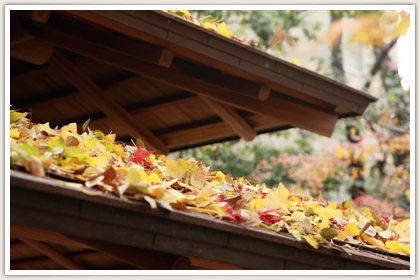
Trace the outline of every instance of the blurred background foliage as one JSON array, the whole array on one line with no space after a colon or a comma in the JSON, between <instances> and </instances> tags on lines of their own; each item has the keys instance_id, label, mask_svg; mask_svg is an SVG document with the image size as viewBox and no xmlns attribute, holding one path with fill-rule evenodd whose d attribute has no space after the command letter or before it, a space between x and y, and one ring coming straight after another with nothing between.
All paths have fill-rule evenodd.
<instances>
[{"instance_id":1,"label":"blurred background foliage","mask_svg":"<svg viewBox=\"0 0 420 280\"><path fill-rule=\"evenodd\" d=\"M293 145L270 145L258 139L264 136L259 136L251 142L237 141L222 143L176 152L173 156L186 158L194 157L213 167L213 169L231 173L233 177L244 177L259 184L265 183L269 187L277 186L278 181L291 188L293 192L316 196L323 192L326 198L334 200L354 199L356 207L369 207L372 211L380 209L391 215L408 217L410 180L410 89L406 90L402 87L397 65L388 54L400 37L406 34L410 21L410 15L403 11L329 11L330 20L326 34L319 33L323 23L307 19L312 11L192 11L192 17L198 19L205 17L210 18L221 19L229 26L236 26L234 34L257 45L260 50L267 51L281 58L285 51L285 46L295 47L301 38L292 35L291 30L299 28L306 40L328 41L329 55L325 57L312 57L317 64L317 72L341 82L347 83L343 63L343 44L362 44L369 50L374 62L365 78L364 86L359 89L369 93L373 79L379 79L381 88L377 103L371 103L362 117L354 117L338 120L333 138L340 140L338 145L327 145L320 151L315 151L313 144L318 135L299 129L294 135L289 131L270 133L271 140L274 136L276 144L283 141ZM345 41L343 32L350 34ZM248 38L247 33L254 35Z\"/></svg>"}]
</instances>

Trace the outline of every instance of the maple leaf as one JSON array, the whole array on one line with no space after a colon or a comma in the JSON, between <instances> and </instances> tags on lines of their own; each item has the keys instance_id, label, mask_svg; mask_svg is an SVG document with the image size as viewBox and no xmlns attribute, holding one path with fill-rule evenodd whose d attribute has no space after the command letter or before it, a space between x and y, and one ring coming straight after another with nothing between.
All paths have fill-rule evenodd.
<instances>
[{"instance_id":1,"label":"maple leaf","mask_svg":"<svg viewBox=\"0 0 420 280\"><path fill-rule=\"evenodd\" d=\"M146 159L148 156L155 152L155 150L153 151L148 151L142 152L142 148L143 144L141 144L141 145L134 154L134 157L129 160L131 161L138 164L142 163L144 165L152 166L152 164L147 160Z\"/></svg>"}]
</instances>

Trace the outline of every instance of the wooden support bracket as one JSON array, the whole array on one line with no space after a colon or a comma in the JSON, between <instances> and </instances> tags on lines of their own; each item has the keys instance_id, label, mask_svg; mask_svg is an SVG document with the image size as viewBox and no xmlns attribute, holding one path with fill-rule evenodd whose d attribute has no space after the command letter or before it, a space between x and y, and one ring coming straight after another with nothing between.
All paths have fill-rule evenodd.
<instances>
[{"instance_id":1,"label":"wooden support bracket","mask_svg":"<svg viewBox=\"0 0 420 280\"><path fill-rule=\"evenodd\" d=\"M88 77L75 66L60 53L56 49L49 60L49 63L62 73L75 87L89 95L92 103L99 107L107 116L116 120L125 131L134 138L141 138L148 148L149 149L155 149L160 154L167 154L170 150L164 143L142 124L133 118L129 112L128 112L116 102L105 92Z\"/></svg>"},{"instance_id":2,"label":"wooden support bracket","mask_svg":"<svg viewBox=\"0 0 420 280\"><path fill-rule=\"evenodd\" d=\"M216 113L227 123L228 123L235 132L242 138L246 141L252 141L256 135L256 131L237 113L229 106L207 98L208 97L201 96L201 99Z\"/></svg>"}]
</instances>

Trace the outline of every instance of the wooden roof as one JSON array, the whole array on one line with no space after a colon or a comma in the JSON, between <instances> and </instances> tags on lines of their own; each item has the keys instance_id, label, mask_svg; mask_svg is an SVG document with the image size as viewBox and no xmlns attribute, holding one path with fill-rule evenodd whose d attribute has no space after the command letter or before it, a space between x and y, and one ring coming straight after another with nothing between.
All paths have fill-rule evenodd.
<instances>
[{"instance_id":1,"label":"wooden roof","mask_svg":"<svg viewBox=\"0 0 420 280\"><path fill-rule=\"evenodd\" d=\"M121 142L140 137L149 150L155 149L160 153L241 137L249 142L256 134L294 127L299 127L327 136L331 135L338 118L362 114L369 103L376 99L364 93L235 41L170 14L157 11L12 11L10 33L10 103L22 111L32 110L34 121L60 126L76 121L80 127L90 117L89 127L106 133L113 131ZM61 180L39 178L11 169L10 250L10 269L409 269L409 262L390 256L379 255L374 252L355 251L352 256L323 245L317 250L288 236L227 223L195 213L169 212L163 209L150 209L148 205L104 195L91 196L65 186Z\"/></svg>"},{"instance_id":2,"label":"wooden roof","mask_svg":"<svg viewBox=\"0 0 420 280\"><path fill-rule=\"evenodd\" d=\"M348 250L351 255L323 244L317 249L313 249L308 243L298 241L288 234L272 232L230 223L212 218L202 213L175 210L171 212L162 208L152 210L147 204L134 201L125 201L111 195L88 195L65 185L61 180L36 177L23 172L11 170L10 191L11 202L10 217L11 225L10 230L11 242L10 249L11 269L213 269L303 270L307 269L360 270L390 269L405 270L410 269L410 263L401 256L379 254L373 249Z\"/></svg>"},{"instance_id":3,"label":"wooden roof","mask_svg":"<svg viewBox=\"0 0 420 280\"><path fill-rule=\"evenodd\" d=\"M11 68L10 88L11 104L22 111L32 110L35 121L61 126L76 121L80 126L90 117L90 128L105 132L114 131L121 142L140 137L149 150L154 149L161 153L242 137L249 142L256 134L294 127L299 127L330 137L338 118L362 114L368 104L376 99L362 92L238 42L173 15L159 11L11 11Z\"/></svg>"}]
</instances>

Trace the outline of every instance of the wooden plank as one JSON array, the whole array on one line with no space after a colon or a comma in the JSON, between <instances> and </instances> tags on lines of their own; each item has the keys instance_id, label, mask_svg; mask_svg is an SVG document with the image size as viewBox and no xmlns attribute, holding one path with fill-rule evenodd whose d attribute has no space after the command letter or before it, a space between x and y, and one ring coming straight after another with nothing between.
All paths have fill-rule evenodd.
<instances>
[{"instance_id":1,"label":"wooden plank","mask_svg":"<svg viewBox=\"0 0 420 280\"><path fill-rule=\"evenodd\" d=\"M239 114L234 111L231 107L221 103L214 101L202 96L202 100L221 118L242 138L246 141L251 141L256 137L256 132Z\"/></svg>"},{"instance_id":2,"label":"wooden plank","mask_svg":"<svg viewBox=\"0 0 420 280\"><path fill-rule=\"evenodd\" d=\"M57 16L53 16L51 19L49 24L44 27L47 28L52 28L61 32L78 38L109 49L115 51L158 65L168 68L171 65L174 54L171 50L141 41L131 39L118 33L110 32L84 24L70 21L63 19Z\"/></svg>"},{"instance_id":3,"label":"wooden plank","mask_svg":"<svg viewBox=\"0 0 420 280\"><path fill-rule=\"evenodd\" d=\"M50 258L54 261L60 264L66 268L72 270L83 270L84 268L80 265L74 262L73 260L44 243L41 242L28 239L21 239L21 241L35 249L41 252Z\"/></svg>"},{"instance_id":4,"label":"wooden plank","mask_svg":"<svg viewBox=\"0 0 420 280\"><path fill-rule=\"evenodd\" d=\"M80 210L79 215L82 219L104 223L108 223L112 218L114 225L121 227L121 228L129 226L141 232L141 231L155 233L169 234L185 238L189 240L200 241L216 246L227 246L229 237L228 233L200 226L194 227L194 230L189 230L188 226L183 223L165 219L164 220L160 217L156 217L143 214L141 223L132 223L132 221L138 219L138 214L134 212L115 208L104 205L99 205L91 203L84 203ZM111 217L119 217L114 219Z\"/></svg>"},{"instance_id":5,"label":"wooden plank","mask_svg":"<svg viewBox=\"0 0 420 280\"><path fill-rule=\"evenodd\" d=\"M96 104L105 114L119 122L122 127L134 138L141 138L148 148L149 150L156 149L157 153L166 154L169 152L168 147L148 129L137 121L133 119L129 113L116 102L105 92L93 82L82 72L77 68L60 53L55 50L49 61L49 63L55 67L77 88L90 96L92 104Z\"/></svg>"},{"instance_id":6,"label":"wooden plank","mask_svg":"<svg viewBox=\"0 0 420 280\"><path fill-rule=\"evenodd\" d=\"M106 10L97 11L89 10L68 10L64 11L57 11L56 14L62 14L65 16L69 16L79 21L93 23L94 25L121 33L129 37L135 38L155 45L161 45L168 36L168 31L153 24L143 21L139 21L135 18L129 15L124 15L124 11ZM117 17L112 19L106 18L112 15ZM146 29L146 32L142 31Z\"/></svg>"},{"instance_id":7,"label":"wooden plank","mask_svg":"<svg viewBox=\"0 0 420 280\"><path fill-rule=\"evenodd\" d=\"M149 77L179 88L185 90L208 97L231 106L259 114L263 114L275 117L286 122L290 125L296 126L329 137L333 132L338 115L334 113L328 113L312 108L308 108L298 103L276 99L271 96L265 101L258 100L237 93L218 86L212 85L185 75L188 73L181 74L176 71L183 67L174 61L169 69L164 68L104 49L79 41L76 39L63 34L57 34L51 35L46 32L41 35L43 39L67 49L132 72Z\"/></svg>"},{"instance_id":8,"label":"wooden plank","mask_svg":"<svg viewBox=\"0 0 420 280\"><path fill-rule=\"evenodd\" d=\"M270 242L257 239L249 243L249 239L243 236L231 234L228 247L249 252L256 253L260 252L261 248L265 248L262 254L276 258L280 258L290 262L306 263L315 266L320 267L323 269L335 269L342 270L344 266L344 258L339 257L341 252L337 251L336 253L336 257L332 257L328 255L319 254L317 251L311 249L309 244L302 242L297 243L298 247L281 244L274 244Z\"/></svg>"},{"instance_id":9,"label":"wooden plank","mask_svg":"<svg viewBox=\"0 0 420 280\"><path fill-rule=\"evenodd\" d=\"M140 269L153 270L165 270L170 269L174 266L176 261L180 258L180 256L172 254L163 253L145 249L137 248L133 247L109 242L101 241L93 239L74 236L67 236L71 239L75 241L86 245L99 251L104 252L111 256L134 266Z\"/></svg>"},{"instance_id":10,"label":"wooden plank","mask_svg":"<svg viewBox=\"0 0 420 280\"><path fill-rule=\"evenodd\" d=\"M243 267L247 269L283 269L285 261L277 258L265 256L260 254L250 253L224 247L217 247L207 244L195 241L159 234L157 233L153 249L159 251L165 251L171 253L179 253L186 256L197 258L206 259L218 262L226 263L231 265Z\"/></svg>"},{"instance_id":11,"label":"wooden plank","mask_svg":"<svg viewBox=\"0 0 420 280\"><path fill-rule=\"evenodd\" d=\"M150 27L143 28L144 20L150 21L147 23L159 25L162 30L166 30L171 34L177 35L177 29L171 29L171 20L176 21L185 25L185 29L198 30L210 37L206 41L208 42L215 38L225 43L217 34L211 34L206 30L186 21L176 20L174 16L158 11L154 11L159 16L150 16L151 12L145 11L130 12L135 19L123 14L128 12L122 11L118 13L114 13L99 11L94 11L90 14L87 12L83 14L83 19L97 24L101 24L115 31L132 34L136 33L139 39L151 42L154 41L169 47L179 55L193 59L199 59L200 62L225 71L234 72L241 76L260 82L263 80L273 82L284 88L285 92L290 95L299 98L299 92L289 91L287 88L291 85L286 80L290 81L289 77L282 75L273 75L265 73L267 62L263 65L259 65L260 61L268 60L276 63L275 70L278 63L281 69L285 64L287 69L294 68L282 60L255 49L249 47L232 41L225 44L227 46L218 46L222 43L213 43L212 48L219 49L223 47L225 54L230 54L229 60L221 59L220 55L211 57L206 53L213 52L208 48L194 48L193 45L198 41L205 47L205 41L199 39L200 36L195 35L190 38L187 34L183 38L189 38L189 43L184 44L180 41L174 42L162 42L163 36L157 41L152 32L149 31ZM299 80L309 80L313 81L312 77L320 78L331 84L343 85L318 74L301 68ZM234 58L238 58L245 62L256 67L247 67L243 68L245 72L238 71L237 67L231 67L231 64L227 65L226 62ZM351 96L362 95L366 100L375 101L375 98L355 89L347 88L345 96ZM127 26L117 26L111 22L122 24L126 20L131 29L127 28ZM251 53L256 55L247 56L242 53L243 49ZM330 100L321 96L320 99L326 102L330 102ZM78 13L70 10L69 13L73 14ZM138 27L133 23L137 19ZM270 69L272 69L272 63L268 63ZM166 18L169 24L164 24ZM130 19L121 20L126 17ZM133 27L137 32L131 30ZM280 88L276 87L277 91Z\"/></svg>"},{"instance_id":12,"label":"wooden plank","mask_svg":"<svg viewBox=\"0 0 420 280\"><path fill-rule=\"evenodd\" d=\"M171 65L173 54L172 52L146 43L130 39L120 35L115 35L87 26L82 26L63 21L58 19L54 21L54 25L42 26L37 26L44 29L56 31L76 38L86 43L117 52L167 67ZM266 100L270 92L270 88L262 84L255 83L216 71L196 66L190 63L183 62L179 60L176 69L172 71L178 71L183 74L199 80L203 82L225 88L235 92L261 100Z\"/></svg>"}]
</instances>

